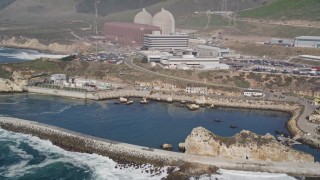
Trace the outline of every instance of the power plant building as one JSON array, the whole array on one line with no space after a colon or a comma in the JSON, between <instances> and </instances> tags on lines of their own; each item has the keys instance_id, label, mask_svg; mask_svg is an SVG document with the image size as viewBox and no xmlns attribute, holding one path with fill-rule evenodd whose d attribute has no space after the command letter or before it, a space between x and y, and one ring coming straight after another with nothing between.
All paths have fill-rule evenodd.
<instances>
[{"instance_id":1,"label":"power plant building","mask_svg":"<svg viewBox=\"0 0 320 180\"><path fill-rule=\"evenodd\" d=\"M173 34L175 31L175 21L174 17L169 11L165 10L162 8L161 12L159 12L153 16L152 25L160 27L162 31L162 34L166 35Z\"/></svg>"},{"instance_id":2,"label":"power plant building","mask_svg":"<svg viewBox=\"0 0 320 180\"><path fill-rule=\"evenodd\" d=\"M163 65L167 66L172 69L172 68L175 69L175 68L180 69L197 68L208 69L229 69L229 65L220 63L219 61L220 59L219 58L205 57L196 57L192 55L184 55L180 56L176 56L168 57L165 59L163 59L160 61Z\"/></svg>"},{"instance_id":3,"label":"power plant building","mask_svg":"<svg viewBox=\"0 0 320 180\"><path fill-rule=\"evenodd\" d=\"M296 37L294 41L294 46L297 47L301 47L316 48L320 48L320 36L298 36L300 37Z\"/></svg>"},{"instance_id":4,"label":"power plant building","mask_svg":"<svg viewBox=\"0 0 320 180\"><path fill-rule=\"evenodd\" d=\"M159 34L152 33L154 34L145 34L143 38L143 49L149 50L152 49L172 50L177 49L186 49L188 48L189 40L189 36L184 34L179 34L165 35L158 33Z\"/></svg>"},{"instance_id":5,"label":"power plant building","mask_svg":"<svg viewBox=\"0 0 320 180\"><path fill-rule=\"evenodd\" d=\"M139 24L143 24L152 25L153 18L152 15L143 8L143 10L137 14L136 15L134 19L134 23Z\"/></svg>"},{"instance_id":6,"label":"power plant building","mask_svg":"<svg viewBox=\"0 0 320 180\"><path fill-rule=\"evenodd\" d=\"M116 42L123 45L131 45L142 46L143 44L143 38L145 34L150 34L154 31L162 31L159 27L143 24L128 23L120 22L109 22L104 24L104 34L108 40L113 41L111 42Z\"/></svg>"}]
</instances>

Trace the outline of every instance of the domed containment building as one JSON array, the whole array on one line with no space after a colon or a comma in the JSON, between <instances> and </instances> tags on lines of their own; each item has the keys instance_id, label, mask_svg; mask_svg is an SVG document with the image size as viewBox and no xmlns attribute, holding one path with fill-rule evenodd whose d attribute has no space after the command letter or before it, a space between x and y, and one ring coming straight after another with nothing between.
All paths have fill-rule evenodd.
<instances>
[{"instance_id":1,"label":"domed containment building","mask_svg":"<svg viewBox=\"0 0 320 180\"><path fill-rule=\"evenodd\" d=\"M134 19L134 23L139 24L153 25L152 24L152 22L153 18L151 14L144 9L146 8L143 8L143 10L137 14L136 15Z\"/></svg>"},{"instance_id":2,"label":"domed containment building","mask_svg":"<svg viewBox=\"0 0 320 180\"><path fill-rule=\"evenodd\" d=\"M172 34L175 32L175 20L173 16L169 11L165 10L162 8L161 12L157 13L153 18L152 23L153 26L157 26L161 28L162 32L163 35L167 35Z\"/></svg>"}]
</instances>

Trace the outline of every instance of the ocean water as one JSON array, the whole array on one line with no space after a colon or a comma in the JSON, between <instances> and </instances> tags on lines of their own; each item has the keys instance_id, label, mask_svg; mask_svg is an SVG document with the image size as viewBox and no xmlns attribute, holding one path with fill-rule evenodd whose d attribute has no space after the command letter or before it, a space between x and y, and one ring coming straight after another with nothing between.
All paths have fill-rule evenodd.
<instances>
[{"instance_id":1,"label":"ocean water","mask_svg":"<svg viewBox=\"0 0 320 180\"><path fill-rule=\"evenodd\" d=\"M95 136L149 147L157 148L164 143L172 143L177 151L177 144L183 141L194 127L202 126L220 135L231 136L245 128L260 134L269 133L273 134L276 129L286 133L285 124L290 114L280 112L233 109L202 109L198 111L190 111L175 104L152 102L147 105L140 105L137 100L133 105L116 105L114 100L97 102L31 94L1 94L0 99L0 115L8 116L30 120L48 124ZM36 137L15 133L0 129L0 179L160 179L167 176L165 171L159 177L145 173L144 169L118 169L116 163L108 158L97 155L69 152L51 144L51 142L42 140ZM293 178L284 174L275 174L220 170L222 174L202 176L201 179L272 179L292 180ZM319 152L306 146L298 146L298 148L311 153L319 160ZM231 129L229 125L238 125L238 129ZM216 123L214 119L220 119L222 123Z\"/></svg>"},{"instance_id":2,"label":"ocean water","mask_svg":"<svg viewBox=\"0 0 320 180\"><path fill-rule=\"evenodd\" d=\"M6 48L0 47L0 63L4 63L21 62L30 60L34 60L42 57L51 58L55 58L53 59L65 57L67 55L57 55L41 53L37 51L34 50L22 49Z\"/></svg>"},{"instance_id":3,"label":"ocean water","mask_svg":"<svg viewBox=\"0 0 320 180\"><path fill-rule=\"evenodd\" d=\"M92 179L99 180L107 180L111 179L120 180L145 179L159 179L168 176L164 168L162 174L155 176L144 171L150 169L151 165L146 164L144 168L137 169L133 168L127 168L123 169L117 168L117 164L109 158L94 154L89 154L66 151L54 145L49 141L41 140L39 138L17 133L15 133L0 129L0 179L4 180L19 179L26 179L30 180L43 179L47 180L66 179L75 179L88 180Z\"/></svg>"}]
</instances>

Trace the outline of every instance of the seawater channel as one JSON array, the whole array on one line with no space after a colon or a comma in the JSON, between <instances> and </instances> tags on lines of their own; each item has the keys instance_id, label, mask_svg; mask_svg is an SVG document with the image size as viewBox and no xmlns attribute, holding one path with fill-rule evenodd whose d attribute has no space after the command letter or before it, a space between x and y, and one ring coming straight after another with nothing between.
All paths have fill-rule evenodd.
<instances>
[{"instance_id":1,"label":"seawater channel","mask_svg":"<svg viewBox=\"0 0 320 180\"><path fill-rule=\"evenodd\" d=\"M201 126L221 136L231 136L239 132L244 129L263 135L267 133L274 135L276 130L287 134L286 123L290 117L289 113L274 111L225 108L202 108L197 111L190 111L176 103L168 104L169 103L150 101L146 106L139 103L140 99L136 99L134 104L130 105L120 104L114 104L118 100L98 101L88 101L51 96L32 94L0 94L0 114L2 115L34 121L55 126L98 137L153 148L159 148L161 144L168 143L173 145L175 151L178 151L178 144L184 141L186 137L190 134L193 128ZM320 151L304 145L295 145L294 148L310 153L315 157L316 161L320 161ZM230 128L231 124L237 128ZM215 122L219 120L222 122Z\"/></svg>"}]
</instances>

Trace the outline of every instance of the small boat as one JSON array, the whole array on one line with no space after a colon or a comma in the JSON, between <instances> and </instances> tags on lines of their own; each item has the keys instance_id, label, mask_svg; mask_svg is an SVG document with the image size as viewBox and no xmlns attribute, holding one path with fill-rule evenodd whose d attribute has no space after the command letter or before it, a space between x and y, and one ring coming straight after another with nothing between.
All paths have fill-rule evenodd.
<instances>
[{"instance_id":1,"label":"small boat","mask_svg":"<svg viewBox=\"0 0 320 180\"><path fill-rule=\"evenodd\" d=\"M121 103L117 101L113 103L116 104L117 104L117 105Z\"/></svg>"},{"instance_id":2,"label":"small boat","mask_svg":"<svg viewBox=\"0 0 320 180\"><path fill-rule=\"evenodd\" d=\"M134 103L132 102L134 101L130 100L125 103L128 105L130 105Z\"/></svg>"},{"instance_id":3,"label":"small boat","mask_svg":"<svg viewBox=\"0 0 320 180\"><path fill-rule=\"evenodd\" d=\"M230 125L230 128L235 129L239 127L235 125Z\"/></svg>"},{"instance_id":4,"label":"small boat","mask_svg":"<svg viewBox=\"0 0 320 180\"><path fill-rule=\"evenodd\" d=\"M221 120L217 119L213 120L216 122L223 122Z\"/></svg>"}]
</instances>

